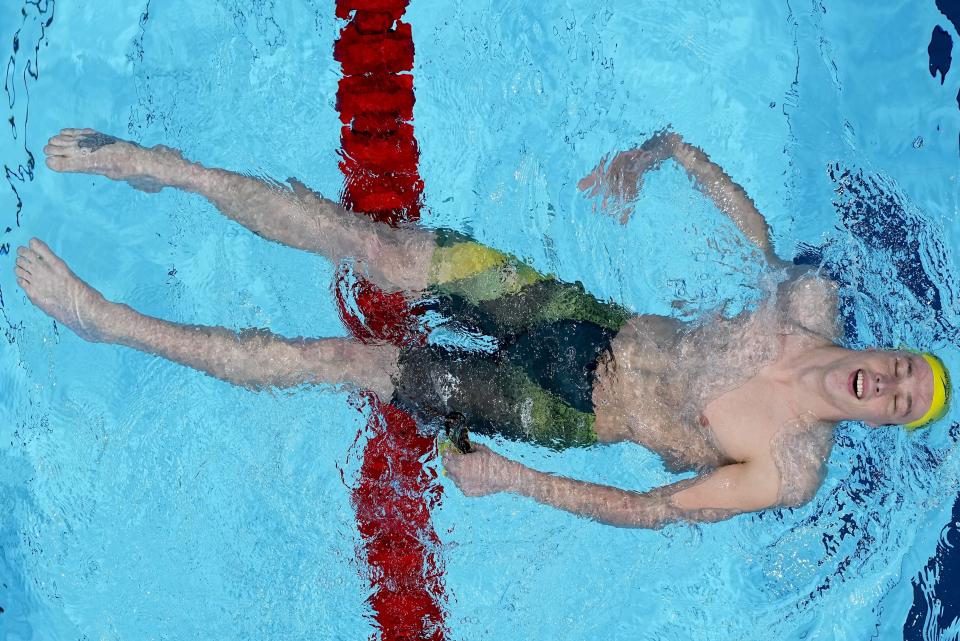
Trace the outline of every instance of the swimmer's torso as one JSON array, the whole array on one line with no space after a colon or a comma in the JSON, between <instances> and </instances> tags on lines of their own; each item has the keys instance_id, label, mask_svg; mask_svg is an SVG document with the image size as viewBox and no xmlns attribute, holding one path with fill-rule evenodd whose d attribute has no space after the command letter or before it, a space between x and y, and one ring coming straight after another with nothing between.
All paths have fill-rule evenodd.
<instances>
[{"instance_id":1,"label":"swimmer's torso","mask_svg":"<svg viewBox=\"0 0 960 641\"><path fill-rule=\"evenodd\" d=\"M598 439L605 442L632 440L658 452L670 469L700 471L731 463L784 457L783 443L795 438L818 441L802 444L804 450L828 451L832 433L812 420L799 420L767 374L799 351L831 341L836 332L836 293L832 284L808 275L782 284L777 294L754 311L728 319L719 317L692 327L657 315L633 317L611 343L612 357L600 362L593 394Z\"/></svg>"}]
</instances>

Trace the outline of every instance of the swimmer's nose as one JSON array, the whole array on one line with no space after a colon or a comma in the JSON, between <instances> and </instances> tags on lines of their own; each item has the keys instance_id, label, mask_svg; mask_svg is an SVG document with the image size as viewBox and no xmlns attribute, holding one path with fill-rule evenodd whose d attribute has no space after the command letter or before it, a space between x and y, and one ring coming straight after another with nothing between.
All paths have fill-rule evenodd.
<instances>
[{"instance_id":1,"label":"swimmer's nose","mask_svg":"<svg viewBox=\"0 0 960 641\"><path fill-rule=\"evenodd\" d=\"M900 382L884 374L877 374L873 377L874 383L874 389L877 396L885 395L896 391Z\"/></svg>"}]
</instances>

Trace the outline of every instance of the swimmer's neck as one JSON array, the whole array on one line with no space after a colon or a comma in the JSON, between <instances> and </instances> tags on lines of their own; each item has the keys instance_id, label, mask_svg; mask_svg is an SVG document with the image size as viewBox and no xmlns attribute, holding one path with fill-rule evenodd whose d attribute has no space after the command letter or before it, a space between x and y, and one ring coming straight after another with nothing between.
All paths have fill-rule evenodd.
<instances>
[{"instance_id":1,"label":"swimmer's neck","mask_svg":"<svg viewBox=\"0 0 960 641\"><path fill-rule=\"evenodd\" d=\"M764 374L780 391L780 395L797 419L813 415L817 420L833 423L851 418L833 400L827 389L831 373L840 361L854 352L823 340L821 344L798 346L798 348L785 350L782 357L768 367Z\"/></svg>"}]
</instances>

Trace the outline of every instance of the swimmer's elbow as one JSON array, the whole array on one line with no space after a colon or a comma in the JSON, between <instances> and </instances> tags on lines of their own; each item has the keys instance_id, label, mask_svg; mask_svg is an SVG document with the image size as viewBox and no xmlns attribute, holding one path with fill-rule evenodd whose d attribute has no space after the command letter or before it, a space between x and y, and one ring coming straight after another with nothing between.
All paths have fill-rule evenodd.
<instances>
[{"instance_id":1,"label":"swimmer's elbow","mask_svg":"<svg viewBox=\"0 0 960 641\"><path fill-rule=\"evenodd\" d=\"M673 520L691 522L714 522L728 519L739 514L755 512L777 507L780 500L779 482L775 472L764 466L748 463L724 466L707 475L677 484L676 491L670 493L669 499Z\"/></svg>"}]
</instances>

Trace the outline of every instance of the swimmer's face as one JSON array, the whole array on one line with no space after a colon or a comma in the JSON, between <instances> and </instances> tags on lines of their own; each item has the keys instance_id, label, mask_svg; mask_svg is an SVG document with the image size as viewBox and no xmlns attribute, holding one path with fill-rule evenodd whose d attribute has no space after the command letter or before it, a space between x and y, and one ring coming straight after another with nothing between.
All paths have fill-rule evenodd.
<instances>
[{"instance_id":1,"label":"swimmer's face","mask_svg":"<svg viewBox=\"0 0 960 641\"><path fill-rule=\"evenodd\" d=\"M933 391L933 375L931 367L920 355L901 351L869 351L855 352L837 362L829 373L827 379L828 390L839 406L847 412L850 419L863 421L871 426L907 424L922 417L931 406Z\"/></svg>"}]
</instances>

